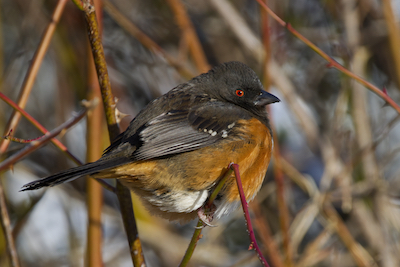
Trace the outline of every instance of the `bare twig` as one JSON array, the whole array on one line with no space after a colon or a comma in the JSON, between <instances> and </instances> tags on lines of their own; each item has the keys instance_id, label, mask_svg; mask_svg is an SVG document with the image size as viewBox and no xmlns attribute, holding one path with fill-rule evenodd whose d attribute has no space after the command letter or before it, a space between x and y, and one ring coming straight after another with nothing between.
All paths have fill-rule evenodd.
<instances>
[{"instance_id":1,"label":"bare twig","mask_svg":"<svg viewBox=\"0 0 400 267\"><path fill-rule=\"evenodd\" d=\"M277 267L285 267L283 259L282 261L282 256L276 243L272 236L270 228L267 221L263 215L262 215L260 206L256 199L251 204L251 208L255 216L255 225L259 233L259 235L262 241L264 246L267 248L267 252L272 265L272 266Z\"/></svg>"},{"instance_id":2,"label":"bare twig","mask_svg":"<svg viewBox=\"0 0 400 267\"><path fill-rule=\"evenodd\" d=\"M271 90L270 89L271 82L271 78L268 73L268 65L271 60L272 60L271 50L271 46L270 25L270 19L267 13L264 9L261 9L260 12L261 17L262 37L262 41L265 53L265 57L263 65L263 84L267 91ZM268 0L265 0L266 4Z\"/></svg>"},{"instance_id":3,"label":"bare twig","mask_svg":"<svg viewBox=\"0 0 400 267\"><path fill-rule=\"evenodd\" d=\"M363 85L383 99L399 113L400 113L400 106L385 92L359 76L355 74L341 65L336 61L328 55L306 38L297 31L289 24L285 22L274 13L265 3L260 0L256 0L269 14L271 16L282 26L287 28L289 32L290 32L326 60L328 61L328 67L332 67L337 69L348 76L354 79L358 82Z\"/></svg>"},{"instance_id":4,"label":"bare twig","mask_svg":"<svg viewBox=\"0 0 400 267\"><path fill-rule=\"evenodd\" d=\"M298 251L301 242L314 221L319 214L319 203L317 202L321 199L319 197L315 197L315 198L303 207L302 207L301 211L297 213L292 223L290 228L291 238L291 244L294 251Z\"/></svg>"},{"instance_id":5,"label":"bare twig","mask_svg":"<svg viewBox=\"0 0 400 267\"><path fill-rule=\"evenodd\" d=\"M53 138L62 132L71 127L81 120L86 114L88 110L94 106L90 105L82 110L76 115L71 118L64 123L48 133L38 140L32 142L20 151L16 153L2 162L1 161L0 168L0 172L8 168L27 155L32 152L44 145Z\"/></svg>"},{"instance_id":6,"label":"bare twig","mask_svg":"<svg viewBox=\"0 0 400 267\"><path fill-rule=\"evenodd\" d=\"M148 49L162 55L170 65L174 67L181 75L188 79L193 77L195 75L179 61L170 55L161 47L159 45L143 32L120 12L109 0L104 0L104 8L107 13L124 29L130 34L135 37L138 41Z\"/></svg>"},{"instance_id":7,"label":"bare twig","mask_svg":"<svg viewBox=\"0 0 400 267\"><path fill-rule=\"evenodd\" d=\"M3 186L0 179L0 211L1 217L0 219L3 232L5 240L6 240L6 248L10 261L11 266L14 267L18 267L20 266L18 258L17 251L15 246L14 239L12 234L11 223L7 208L5 195L4 192Z\"/></svg>"},{"instance_id":8,"label":"bare twig","mask_svg":"<svg viewBox=\"0 0 400 267\"><path fill-rule=\"evenodd\" d=\"M335 210L330 203L324 203L323 206L324 214L330 223L332 223L336 232L346 246L353 257L357 265L361 267L365 267L372 266L376 267L377 265L373 258L371 256L360 244L356 242L348 229Z\"/></svg>"},{"instance_id":9,"label":"bare twig","mask_svg":"<svg viewBox=\"0 0 400 267\"><path fill-rule=\"evenodd\" d=\"M262 62L265 56L265 51L262 44L252 31L248 26L242 16L237 12L229 1L223 0L210 0L210 2L227 23L233 32L242 43L253 55L256 59Z\"/></svg>"},{"instance_id":10,"label":"bare twig","mask_svg":"<svg viewBox=\"0 0 400 267\"><path fill-rule=\"evenodd\" d=\"M187 42L189 46L189 51L190 51L198 70L201 72L205 72L209 70L209 66L205 55L200 43L199 39L197 36L192 23L185 9L185 8L180 0L167 0L175 16L175 19L183 34L184 38L186 38Z\"/></svg>"},{"instance_id":11,"label":"bare twig","mask_svg":"<svg viewBox=\"0 0 400 267\"><path fill-rule=\"evenodd\" d=\"M289 221L289 212L287 207L286 202L284 191L284 177L281 165L280 164L280 160L281 158L279 144L277 137L274 134L274 144L273 155L276 160L275 162L276 168L274 168L274 177L277 188L276 195L277 193L277 198L279 213L280 225L282 233L283 239L283 246L285 254L285 262L286 266L293 266L293 254L292 245L290 240L289 227L290 222Z\"/></svg>"},{"instance_id":12,"label":"bare twig","mask_svg":"<svg viewBox=\"0 0 400 267\"><path fill-rule=\"evenodd\" d=\"M21 113L23 117L24 117L30 122L40 131L44 134L48 134L48 130L45 128L36 120L28 113L22 109L15 103L10 99L2 93L0 91L0 98L6 102L8 104L15 110ZM68 150L58 139L54 138L51 141L55 146L68 155L69 158L79 165L80 165L84 164ZM12 130L11 128L10 131Z\"/></svg>"},{"instance_id":13,"label":"bare twig","mask_svg":"<svg viewBox=\"0 0 400 267\"><path fill-rule=\"evenodd\" d=\"M108 129L111 143L115 139L120 132L116 116L116 106L112 92L105 59L101 38L99 31L94 7L89 0L83 1L74 0L78 7L81 8L84 12L88 28L88 34L99 82ZM141 244L139 237L131 199L130 190L125 187L117 180L117 194L119 201L125 228L130 248L130 253L134 266L145 266L145 262L142 251Z\"/></svg>"},{"instance_id":14,"label":"bare twig","mask_svg":"<svg viewBox=\"0 0 400 267\"><path fill-rule=\"evenodd\" d=\"M17 103L22 110L26 104L38 72L41 64L50 44L50 41L54 33L57 24L63 12L65 5L68 1L66 0L60 0L57 5L52 15L50 22L45 31L37 50L36 51L21 88ZM11 129L15 130L22 115L14 110L5 128L5 136ZM7 149L9 144L9 140L2 140L0 143L0 154L4 153Z\"/></svg>"},{"instance_id":15,"label":"bare twig","mask_svg":"<svg viewBox=\"0 0 400 267\"><path fill-rule=\"evenodd\" d=\"M323 247L325 247L332 235L333 229L333 225L327 225L323 231L310 243L307 246L305 250L302 254L296 266L302 267L313 266L317 264L320 261L332 254L331 249L322 250Z\"/></svg>"},{"instance_id":16,"label":"bare twig","mask_svg":"<svg viewBox=\"0 0 400 267\"><path fill-rule=\"evenodd\" d=\"M394 66L396 73L395 77L397 81L398 86L400 86L400 48L399 50L400 44L400 29L397 22L393 11L392 5L390 0L381 0L383 12L385 18L388 30L388 35L390 44L391 52L393 56Z\"/></svg>"},{"instance_id":17,"label":"bare twig","mask_svg":"<svg viewBox=\"0 0 400 267\"><path fill-rule=\"evenodd\" d=\"M4 139L14 142L25 144L35 141L43 137L41 136L31 139L25 139L16 137L12 135L12 130L10 130L10 131L7 135L2 137Z\"/></svg>"},{"instance_id":18,"label":"bare twig","mask_svg":"<svg viewBox=\"0 0 400 267\"><path fill-rule=\"evenodd\" d=\"M21 113L23 117L24 117L30 122L39 130L44 134L50 134L50 132L44 127L28 113L22 109L18 106L10 99L6 96L0 92L0 98L3 100L13 108L17 111ZM72 160L78 165L82 165L83 163L68 150L58 139L52 137L51 141L53 144L63 152ZM96 179L97 182L101 184L104 188L112 192L115 192L115 189L107 183L103 181L100 179ZM98 103L98 99L93 99L91 105L97 105ZM43 137L42 135L41 137L32 140L37 140Z\"/></svg>"},{"instance_id":19,"label":"bare twig","mask_svg":"<svg viewBox=\"0 0 400 267\"><path fill-rule=\"evenodd\" d=\"M358 84L354 84L352 101L354 122L355 126L358 145L361 148L368 147L374 144L372 134L372 127L369 118L369 109L366 91ZM389 247L388 237L385 233L386 223L382 218L384 215L382 207L386 204L381 203L385 193L384 192L383 186L377 186L377 191L372 198L374 212L381 227L377 228L380 238L384 239L381 246L377 247L380 255L382 256L382 266L386 267L393 266L394 262L396 262L394 255ZM374 184L378 183L385 184L386 182L380 178L380 170L375 155L375 151L371 149L366 149L362 156L362 168L365 179ZM369 58L369 54L366 50L366 48L358 48L355 52L352 65L354 73L364 75L366 66ZM383 216L379 216L380 213Z\"/></svg>"}]
</instances>

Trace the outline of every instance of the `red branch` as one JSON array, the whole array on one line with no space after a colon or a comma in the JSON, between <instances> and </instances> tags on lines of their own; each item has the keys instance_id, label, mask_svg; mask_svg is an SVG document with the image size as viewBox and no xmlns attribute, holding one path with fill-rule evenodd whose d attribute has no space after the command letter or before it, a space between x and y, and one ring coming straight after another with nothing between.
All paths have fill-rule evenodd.
<instances>
[{"instance_id":1,"label":"red branch","mask_svg":"<svg viewBox=\"0 0 400 267\"><path fill-rule=\"evenodd\" d=\"M241 201L242 206L244 213L247 227L250 240L250 244L249 249L254 249L256 252L263 266L269 267L268 263L262 254L260 249L257 243L251 221L248 209L248 204L245 197L239 171L239 166L238 164L232 163L231 165L230 163L230 168L234 171Z\"/></svg>"}]
</instances>

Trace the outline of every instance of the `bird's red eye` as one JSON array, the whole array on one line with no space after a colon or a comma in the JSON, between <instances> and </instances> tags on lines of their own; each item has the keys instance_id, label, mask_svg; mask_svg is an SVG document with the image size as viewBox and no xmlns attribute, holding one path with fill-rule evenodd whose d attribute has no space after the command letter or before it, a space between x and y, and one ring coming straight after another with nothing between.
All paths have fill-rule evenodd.
<instances>
[{"instance_id":1,"label":"bird's red eye","mask_svg":"<svg viewBox=\"0 0 400 267\"><path fill-rule=\"evenodd\" d=\"M244 91L239 89L237 90L236 91L236 95L240 97L244 96Z\"/></svg>"}]
</instances>

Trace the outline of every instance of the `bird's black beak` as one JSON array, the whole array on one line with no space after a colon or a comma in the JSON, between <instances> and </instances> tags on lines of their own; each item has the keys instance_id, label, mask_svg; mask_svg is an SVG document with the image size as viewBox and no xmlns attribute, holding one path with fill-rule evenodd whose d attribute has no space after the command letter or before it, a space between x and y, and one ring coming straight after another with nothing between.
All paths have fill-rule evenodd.
<instances>
[{"instance_id":1,"label":"bird's black beak","mask_svg":"<svg viewBox=\"0 0 400 267\"><path fill-rule=\"evenodd\" d=\"M265 91L261 91L261 92L257 98L254 102L255 105L258 106L263 106L277 102L280 102L280 99L273 95Z\"/></svg>"}]
</instances>

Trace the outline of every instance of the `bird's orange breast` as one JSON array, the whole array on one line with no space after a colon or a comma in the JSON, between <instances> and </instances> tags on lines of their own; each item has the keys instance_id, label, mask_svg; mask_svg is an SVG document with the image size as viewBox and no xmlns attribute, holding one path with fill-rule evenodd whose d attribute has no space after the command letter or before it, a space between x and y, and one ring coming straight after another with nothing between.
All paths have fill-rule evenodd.
<instances>
[{"instance_id":1,"label":"bird's orange breast","mask_svg":"<svg viewBox=\"0 0 400 267\"><path fill-rule=\"evenodd\" d=\"M246 120L240 121L238 122L244 126L240 128L244 137L244 141L237 141L237 144L232 143L231 146L233 149L230 154L226 154L229 158L230 162L238 164L243 188L247 200L251 200L259 190L262 184L271 158L273 143L271 133L267 126L266 126L257 119ZM226 185L226 201L231 202L237 201L240 199L234 175L232 174ZM229 145L225 148L229 149Z\"/></svg>"}]
</instances>

